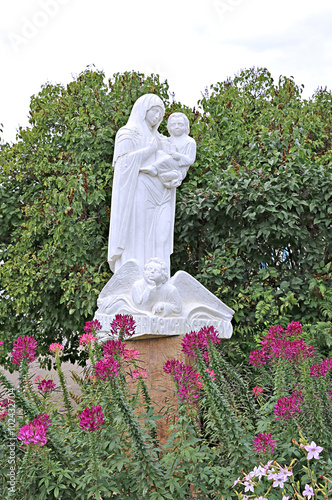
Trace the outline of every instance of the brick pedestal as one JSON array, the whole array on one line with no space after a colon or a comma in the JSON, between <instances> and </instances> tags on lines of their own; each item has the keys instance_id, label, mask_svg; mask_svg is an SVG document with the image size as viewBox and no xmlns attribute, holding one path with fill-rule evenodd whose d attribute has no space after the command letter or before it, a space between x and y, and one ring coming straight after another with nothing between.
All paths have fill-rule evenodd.
<instances>
[{"instance_id":1,"label":"brick pedestal","mask_svg":"<svg viewBox=\"0 0 332 500\"><path fill-rule=\"evenodd\" d=\"M140 359L142 363L142 368L146 368L149 377L147 381L147 385L149 389L151 398L154 404L156 413L165 414L165 418L158 421L158 435L161 443L166 442L167 426L166 418L167 416L167 407L175 404L174 384L171 375L167 374L163 371L163 367L167 360L176 359L187 363L188 358L182 353L181 348L182 336L174 336L170 337L143 339L134 339L126 342L128 347L137 349L140 353Z\"/></svg>"}]
</instances>

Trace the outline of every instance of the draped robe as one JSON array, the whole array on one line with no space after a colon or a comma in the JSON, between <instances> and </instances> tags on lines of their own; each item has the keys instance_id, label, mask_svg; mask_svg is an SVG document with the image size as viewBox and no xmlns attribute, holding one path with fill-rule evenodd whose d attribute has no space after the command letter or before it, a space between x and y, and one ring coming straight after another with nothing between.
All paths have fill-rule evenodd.
<instances>
[{"instance_id":1,"label":"draped robe","mask_svg":"<svg viewBox=\"0 0 332 500\"><path fill-rule=\"evenodd\" d=\"M114 162L114 176L112 194L111 216L108 260L112 271L116 272L123 263L130 259L136 259L142 268L150 258L157 257L164 261L170 275L170 256L173 250L173 240L176 188L169 189L164 186L159 178L139 171L143 167L152 164L156 157L156 152L151 146L151 140L162 136L150 134L143 135L142 130L135 127L131 127L127 125L119 130L116 139L116 148Z\"/></svg>"}]
</instances>

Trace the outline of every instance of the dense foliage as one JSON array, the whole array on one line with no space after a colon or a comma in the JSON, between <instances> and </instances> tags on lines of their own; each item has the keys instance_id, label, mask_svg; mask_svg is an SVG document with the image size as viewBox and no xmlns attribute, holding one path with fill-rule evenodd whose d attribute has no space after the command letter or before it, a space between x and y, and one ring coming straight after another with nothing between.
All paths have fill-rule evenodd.
<instances>
[{"instance_id":1,"label":"dense foliage","mask_svg":"<svg viewBox=\"0 0 332 500\"><path fill-rule=\"evenodd\" d=\"M167 82L161 83L156 76L146 77L136 73L117 74L107 84L102 73L89 68L67 86L47 84L31 101L30 128L20 130L17 143L0 147L0 184L1 256L0 277L2 294L0 304L0 326L7 353L18 335L34 335L45 353L50 342L67 339L68 345L74 347L83 324L95 311L98 294L111 276L106 260L112 179L111 164L116 131L125 124L135 100L144 93L155 92L165 101L166 119L170 112L181 109L189 116L192 136L197 140L197 159L177 193L175 240L172 270L184 269L194 276L236 311L234 319L234 339L240 339L248 352L261 337L268 324L278 322L285 325L290 318L313 325L327 356L332 343L331 226L332 169L331 164L332 94L323 90L318 90L311 100L301 99L301 89L291 79L282 78L275 84L267 70L246 70L233 79L212 86L199 103L199 112L170 101ZM73 359L75 348L67 353ZM164 123L160 130L167 135Z\"/></svg>"},{"instance_id":2,"label":"dense foliage","mask_svg":"<svg viewBox=\"0 0 332 500\"><path fill-rule=\"evenodd\" d=\"M301 100L301 90L291 79L281 78L276 85L267 70L247 70L232 80L212 86L210 95L206 95L201 102L204 126L199 143L199 155L187 182L180 190L176 224L177 239L174 258L177 268L182 265L235 310L235 335L247 342L268 323L280 321L284 325L291 318L308 323L322 322L320 327L326 342L331 346L332 293L331 280L332 241L331 237L332 207L332 141L332 94L320 89L310 101Z\"/></svg>"},{"instance_id":3,"label":"dense foliage","mask_svg":"<svg viewBox=\"0 0 332 500\"><path fill-rule=\"evenodd\" d=\"M186 335L181 342L184 360L167 360L163 370L173 378L175 389L167 404L155 409L145 381L149 367L142 365L138 351L130 347L130 342L123 341L135 331L131 317L116 316L111 326L117 338L98 346L95 334L99 327L98 321L88 322L79 344L89 353L90 367L82 377L75 375L82 390L70 395L62 369L64 346L53 342L48 349L55 356L60 388L50 379L35 378L29 365L37 356L37 342L31 337L20 337L14 345L11 361L19 367L19 387L14 387L0 370L0 384L4 390L0 402L0 498L31 499L40 500L106 498L159 500L257 498L271 500L308 497L323 500L332 488L332 393L331 389L332 357L322 360L312 344L304 342L302 325L292 321L285 330L279 325L271 327L257 351L252 352L249 359L251 373L244 377L223 356L223 343L212 326ZM159 441L157 421L166 416L168 421L167 439L164 444ZM252 387L252 377L264 385ZM61 390L63 397L61 405L56 390Z\"/></svg>"}]
</instances>

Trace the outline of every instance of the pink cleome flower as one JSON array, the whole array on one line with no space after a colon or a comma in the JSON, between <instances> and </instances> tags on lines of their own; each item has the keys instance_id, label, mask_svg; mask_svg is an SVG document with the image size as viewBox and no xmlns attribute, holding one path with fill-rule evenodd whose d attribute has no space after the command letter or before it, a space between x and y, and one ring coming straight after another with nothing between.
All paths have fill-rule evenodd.
<instances>
[{"instance_id":1,"label":"pink cleome flower","mask_svg":"<svg viewBox=\"0 0 332 500\"><path fill-rule=\"evenodd\" d=\"M291 323L287 325L286 332L287 335L292 336L298 336L302 334L302 327L301 323L297 322L291 322Z\"/></svg>"},{"instance_id":2,"label":"pink cleome flower","mask_svg":"<svg viewBox=\"0 0 332 500\"><path fill-rule=\"evenodd\" d=\"M38 390L44 393L50 393L54 391L56 387L55 383L50 379L49 380L45 379L44 379L39 383L38 388Z\"/></svg>"},{"instance_id":3,"label":"pink cleome flower","mask_svg":"<svg viewBox=\"0 0 332 500\"><path fill-rule=\"evenodd\" d=\"M325 376L328 372L328 371L332 369L332 359L330 358L326 358L316 365L312 365L310 369L310 376L320 378Z\"/></svg>"},{"instance_id":4,"label":"pink cleome flower","mask_svg":"<svg viewBox=\"0 0 332 500\"><path fill-rule=\"evenodd\" d=\"M199 398L199 388L201 384L199 381L201 375L195 372L192 367L188 366L181 362L177 360L170 360L166 362L163 368L164 372L172 375L179 388L177 394L179 402L193 404L195 399Z\"/></svg>"},{"instance_id":5,"label":"pink cleome flower","mask_svg":"<svg viewBox=\"0 0 332 500\"><path fill-rule=\"evenodd\" d=\"M58 343L52 343L49 348L50 352L53 353L58 353L65 348L64 347L62 344Z\"/></svg>"},{"instance_id":6,"label":"pink cleome flower","mask_svg":"<svg viewBox=\"0 0 332 500\"><path fill-rule=\"evenodd\" d=\"M0 421L5 421L6 416L7 418L8 412L6 410L1 412L0 413Z\"/></svg>"},{"instance_id":7,"label":"pink cleome flower","mask_svg":"<svg viewBox=\"0 0 332 500\"><path fill-rule=\"evenodd\" d=\"M14 404L13 400L8 400L10 399L6 398L0 402L0 407L3 408L7 408L11 405Z\"/></svg>"},{"instance_id":8,"label":"pink cleome flower","mask_svg":"<svg viewBox=\"0 0 332 500\"><path fill-rule=\"evenodd\" d=\"M138 359L140 356L140 352L137 350L133 348L129 348L131 349L125 349L124 352L124 359Z\"/></svg>"},{"instance_id":9,"label":"pink cleome flower","mask_svg":"<svg viewBox=\"0 0 332 500\"><path fill-rule=\"evenodd\" d=\"M139 378L147 379L148 377L146 369L136 369L138 370L133 370L131 375L134 380L135 378L135 380Z\"/></svg>"},{"instance_id":10,"label":"pink cleome flower","mask_svg":"<svg viewBox=\"0 0 332 500\"><path fill-rule=\"evenodd\" d=\"M88 346L92 344L97 338L91 333L86 333L81 336L79 341L79 345L88 345Z\"/></svg>"},{"instance_id":11,"label":"pink cleome flower","mask_svg":"<svg viewBox=\"0 0 332 500\"><path fill-rule=\"evenodd\" d=\"M105 356L112 356L113 354L117 354L121 356L123 356L125 351L125 343L123 343L121 339L117 340L109 340L105 343L103 347L103 351Z\"/></svg>"},{"instance_id":12,"label":"pink cleome flower","mask_svg":"<svg viewBox=\"0 0 332 500\"><path fill-rule=\"evenodd\" d=\"M213 380L216 380L216 376L214 372L214 370L206 369L206 372L210 375Z\"/></svg>"},{"instance_id":13,"label":"pink cleome flower","mask_svg":"<svg viewBox=\"0 0 332 500\"><path fill-rule=\"evenodd\" d=\"M112 335L119 337L121 339L128 337L132 337L134 334L136 325L133 317L129 315L125 315L117 314L114 319L111 323L111 331Z\"/></svg>"},{"instance_id":14,"label":"pink cleome flower","mask_svg":"<svg viewBox=\"0 0 332 500\"><path fill-rule=\"evenodd\" d=\"M264 390L263 388L259 386L255 386L252 390L253 395L257 395L261 394Z\"/></svg>"},{"instance_id":15,"label":"pink cleome flower","mask_svg":"<svg viewBox=\"0 0 332 500\"><path fill-rule=\"evenodd\" d=\"M97 405L96 407L92 406L90 407L92 408L86 407L83 411L79 416L80 420L80 424L81 428L90 432L97 430L102 428L105 422L104 413L102 410L101 406Z\"/></svg>"},{"instance_id":16,"label":"pink cleome flower","mask_svg":"<svg viewBox=\"0 0 332 500\"><path fill-rule=\"evenodd\" d=\"M271 434L263 433L259 433L259 435L253 439L255 446L254 450L259 453L263 453L267 450L268 446L273 454L276 441L271 439Z\"/></svg>"},{"instance_id":17,"label":"pink cleome flower","mask_svg":"<svg viewBox=\"0 0 332 500\"><path fill-rule=\"evenodd\" d=\"M27 425L23 426L19 431L17 438L27 445L32 444L37 444L43 447L47 442L47 429L51 424L51 420L49 416L45 414L46 415L39 415L31 422Z\"/></svg>"},{"instance_id":18,"label":"pink cleome flower","mask_svg":"<svg viewBox=\"0 0 332 500\"><path fill-rule=\"evenodd\" d=\"M277 402L274 407L274 414L276 415L276 419L284 418L285 419L289 418L296 414L301 412L303 410L299 406L302 400L302 394L299 390L299 392L292 393L292 395L287 397L279 398Z\"/></svg>"},{"instance_id":19,"label":"pink cleome flower","mask_svg":"<svg viewBox=\"0 0 332 500\"><path fill-rule=\"evenodd\" d=\"M102 326L98 320L93 320L91 321L87 321L83 329L86 335L87 334L92 334L92 335L98 331L101 330Z\"/></svg>"},{"instance_id":20,"label":"pink cleome flower","mask_svg":"<svg viewBox=\"0 0 332 500\"><path fill-rule=\"evenodd\" d=\"M249 364L256 366L266 365L272 358L279 358L291 361L292 362L298 362L303 358L309 358L314 356L314 350L312 345L307 345L304 343L302 338L297 338L302 332L302 327L300 323L292 322L287 327L286 331L279 325L272 326L267 335L264 336L261 342L261 346L259 350L252 351L249 356Z\"/></svg>"},{"instance_id":21,"label":"pink cleome flower","mask_svg":"<svg viewBox=\"0 0 332 500\"><path fill-rule=\"evenodd\" d=\"M15 364L20 365L23 359L27 357L28 363L33 362L36 358L37 342L31 337L26 337L19 337L15 343L13 344L12 361Z\"/></svg>"},{"instance_id":22,"label":"pink cleome flower","mask_svg":"<svg viewBox=\"0 0 332 500\"><path fill-rule=\"evenodd\" d=\"M212 325L211 327L204 327L198 332L193 331L185 335L182 341L182 350L187 356L192 357L197 357L197 353L200 352L206 362L210 361L208 351L209 346L215 344L220 343L220 339L217 332Z\"/></svg>"},{"instance_id":23,"label":"pink cleome flower","mask_svg":"<svg viewBox=\"0 0 332 500\"><path fill-rule=\"evenodd\" d=\"M111 356L105 356L99 360L94 367L95 376L100 379L105 380L109 378L113 378L118 375L118 374L120 367L120 363Z\"/></svg>"}]
</instances>

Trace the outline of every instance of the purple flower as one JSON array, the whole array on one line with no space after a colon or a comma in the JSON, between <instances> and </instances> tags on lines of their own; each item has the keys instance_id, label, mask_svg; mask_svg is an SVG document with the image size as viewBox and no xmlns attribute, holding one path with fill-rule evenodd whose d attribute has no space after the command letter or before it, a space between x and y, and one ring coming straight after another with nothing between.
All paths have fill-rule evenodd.
<instances>
[{"instance_id":1,"label":"purple flower","mask_svg":"<svg viewBox=\"0 0 332 500\"><path fill-rule=\"evenodd\" d=\"M307 452L308 452L307 459L309 460L313 458L317 459L318 460L320 459L319 454L324 449L321 447L316 445L316 444L313 440L310 445L307 445L304 447Z\"/></svg>"},{"instance_id":2,"label":"purple flower","mask_svg":"<svg viewBox=\"0 0 332 500\"><path fill-rule=\"evenodd\" d=\"M19 337L15 343L13 344L12 361L15 364L20 365L23 359L27 357L28 363L33 362L36 358L37 342L31 337L26 337Z\"/></svg>"},{"instance_id":3,"label":"purple flower","mask_svg":"<svg viewBox=\"0 0 332 500\"><path fill-rule=\"evenodd\" d=\"M258 436L253 439L253 441L255 445L254 451L261 453L263 453L267 450L268 446L273 454L276 441L271 439L271 434L261 433Z\"/></svg>"},{"instance_id":4,"label":"purple flower","mask_svg":"<svg viewBox=\"0 0 332 500\"><path fill-rule=\"evenodd\" d=\"M101 406L98 405L97 407L91 406L91 408L87 407L82 412L79 417L80 419L80 427L89 432L100 429L102 428L105 421L104 417L104 413L102 410Z\"/></svg>"},{"instance_id":5,"label":"purple flower","mask_svg":"<svg viewBox=\"0 0 332 500\"><path fill-rule=\"evenodd\" d=\"M303 410L299 406L302 399L302 392L295 392L291 396L287 397L279 398L277 402L274 407L274 414L276 415L276 419L284 418L285 419L289 418L296 414L301 412Z\"/></svg>"},{"instance_id":6,"label":"purple flower","mask_svg":"<svg viewBox=\"0 0 332 500\"><path fill-rule=\"evenodd\" d=\"M117 314L114 319L111 323L111 334L121 339L134 336L136 324L131 315L125 315Z\"/></svg>"},{"instance_id":7,"label":"purple flower","mask_svg":"<svg viewBox=\"0 0 332 500\"><path fill-rule=\"evenodd\" d=\"M220 339L217 332L212 325L211 327L204 327L198 332L193 331L185 335L182 341L182 350L187 356L192 357L197 357L197 353L200 352L206 362L210 361L208 351L209 346L215 344L220 343Z\"/></svg>"},{"instance_id":8,"label":"purple flower","mask_svg":"<svg viewBox=\"0 0 332 500\"><path fill-rule=\"evenodd\" d=\"M50 378L49 380L43 379L39 385L38 386L38 390L44 393L50 393L54 391L56 387L56 386L52 380Z\"/></svg>"},{"instance_id":9,"label":"purple flower","mask_svg":"<svg viewBox=\"0 0 332 500\"><path fill-rule=\"evenodd\" d=\"M83 329L86 335L87 334L93 334L100 330L101 330L102 326L98 320L94 320L90 321L87 321Z\"/></svg>"},{"instance_id":10,"label":"purple flower","mask_svg":"<svg viewBox=\"0 0 332 500\"><path fill-rule=\"evenodd\" d=\"M103 358L98 361L94 367L94 371L97 378L104 380L108 379L109 378L114 378L118 374L120 367L120 363L111 356L104 356Z\"/></svg>"}]
</instances>

